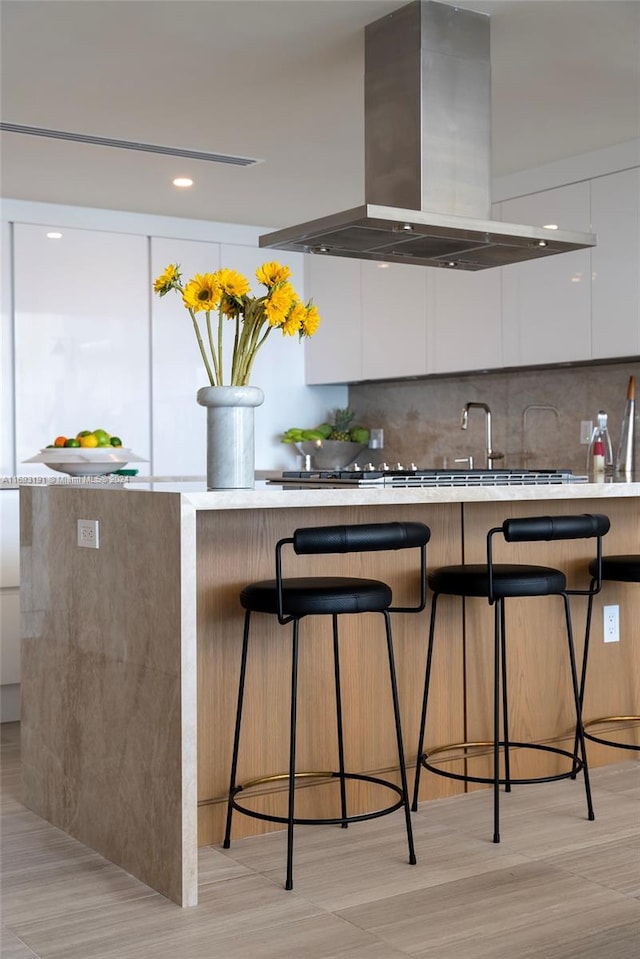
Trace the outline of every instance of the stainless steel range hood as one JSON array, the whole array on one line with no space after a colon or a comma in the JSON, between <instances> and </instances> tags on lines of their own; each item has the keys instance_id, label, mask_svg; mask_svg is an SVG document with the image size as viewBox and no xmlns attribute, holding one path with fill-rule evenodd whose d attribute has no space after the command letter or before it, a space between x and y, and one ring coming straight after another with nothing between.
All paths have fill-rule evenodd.
<instances>
[{"instance_id":1,"label":"stainless steel range hood","mask_svg":"<svg viewBox=\"0 0 640 959\"><path fill-rule=\"evenodd\" d=\"M594 235L491 221L490 21L486 15L427 0L416 0L365 27L365 205L261 236L259 247L476 271L592 246L597 242Z\"/></svg>"}]
</instances>

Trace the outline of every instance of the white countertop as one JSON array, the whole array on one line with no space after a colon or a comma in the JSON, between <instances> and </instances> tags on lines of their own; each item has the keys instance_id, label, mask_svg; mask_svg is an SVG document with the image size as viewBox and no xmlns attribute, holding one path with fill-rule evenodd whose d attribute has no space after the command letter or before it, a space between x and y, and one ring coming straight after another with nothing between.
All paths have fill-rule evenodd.
<instances>
[{"instance_id":1,"label":"white countertop","mask_svg":"<svg viewBox=\"0 0 640 959\"><path fill-rule=\"evenodd\" d=\"M254 490L207 491L205 479L181 477L144 479L136 477L107 482L107 476L97 482L88 478L84 483L74 479L67 480L35 477L27 485L47 486L51 490L73 488L108 491L132 495L165 493L181 495L184 504L196 510L274 509L328 506L458 503L487 502L519 502L566 500L602 499L640 496L640 482L572 483L554 485L408 488L374 487L297 489L283 488L258 479Z\"/></svg>"}]
</instances>

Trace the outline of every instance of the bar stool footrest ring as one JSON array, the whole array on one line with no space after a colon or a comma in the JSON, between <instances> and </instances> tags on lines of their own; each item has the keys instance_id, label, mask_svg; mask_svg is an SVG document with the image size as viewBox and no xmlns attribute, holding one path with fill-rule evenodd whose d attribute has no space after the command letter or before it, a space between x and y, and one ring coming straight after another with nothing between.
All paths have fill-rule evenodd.
<instances>
[{"instance_id":1,"label":"bar stool footrest ring","mask_svg":"<svg viewBox=\"0 0 640 959\"><path fill-rule=\"evenodd\" d=\"M584 736L591 741L604 745L616 748L627 749L636 751L640 751L640 745L632 743L621 743L607 739L589 731L594 726L606 723L625 723L640 722L640 716L632 715L614 716L602 717L583 723Z\"/></svg>"},{"instance_id":2,"label":"bar stool footrest ring","mask_svg":"<svg viewBox=\"0 0 640 959\"><path fill-rule=\"evenodd\" d=\"M552 753L561 756L570 760L572 765L569 771L550 775L527 778L499 778L498 783L504 786L558 781L575 777L584 767L582 759L570 751L551 746L533 743L509 741L508 748L529 749ZM428 759L437 753L448 752L456 749L461 750L477 747L493 747L493 741L481 742L457 743L434 748L420 756L419 761L424 768L439 776L466 782L493 785L495 781L493 777L483 777L457 773L434 766ZM475 757L462 755L449 757L452 761L461 759L466 761ZM505 742L499 740L498 747L505 748Z\"/></svg>"},{"instance_id":3,"label":"bar stool footrest ring","mask_svg":"<svg viewBox=\"0 0 640 959\"><path fill-rule=\"evenodd\" d=\"M358 822L381 817L391 813L403 807L405 800L401 788L394 783L377 777L362 774L344 773L344 779L371 783L394 791L399 797L398 801L389 806L371 812L343 817L303 818L293 817L293 825L340 824ZM241 805L236 798L239 793L255 786L279 780L288 781L288 774L279 774L252 780L247 783L237 785L231 793L230 802L233 809L240 813L260 820L280 823L286 825L290 822L288 817L258 812ZM332 771L314 772L297 772L294 778L316 778L341 780L340 773Z\"/></svg>"}]
</instances>

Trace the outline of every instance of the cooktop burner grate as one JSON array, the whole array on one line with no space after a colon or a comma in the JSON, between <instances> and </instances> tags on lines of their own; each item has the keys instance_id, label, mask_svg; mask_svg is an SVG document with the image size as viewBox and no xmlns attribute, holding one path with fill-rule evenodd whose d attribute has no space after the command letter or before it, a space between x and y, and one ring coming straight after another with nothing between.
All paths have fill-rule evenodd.
<instances>
[{"instance_id":1,"label":"cooktop burner grate","mask_svg":"<svg viewBox=\"0 0 640 959\"><path fill-rule=\"evenodd\" d=\"M328 486L354 486L361 487L378 486L401 487L442 487L461 486L466 487L512 485L553 485L588 482L588 477L574 474L569 469L547 470L477 470L417 469L413 470L303 470L283 472L280 478L270 479L271 483L293 485Z\"/></svg>"}]
</instances>

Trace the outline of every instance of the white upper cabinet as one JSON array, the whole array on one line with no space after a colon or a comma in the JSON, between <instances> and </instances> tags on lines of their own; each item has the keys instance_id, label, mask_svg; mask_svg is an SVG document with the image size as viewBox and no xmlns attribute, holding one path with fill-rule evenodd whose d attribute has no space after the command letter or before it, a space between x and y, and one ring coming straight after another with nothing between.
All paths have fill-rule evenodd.
<instances>
[{"instance_id":1,"label":"white upper cabinet","mask_svg":"<svg viewBox=\"0 0 640 959\"><path fill-rule=\"evenodd\" d=\"M362 320L361 261L348 258L317 255L307 255L305 267L307 298L312 298L319 311L321 323L317 333L306 342L306 383L311 384L346 383L363 380L362 347Z\"/></svg>"},{"instance_id":2,"label":"white upper cabinet","mask_svg":"<svg viewBox=\"0 0 640 959\"><path fill-rule=\"evenodd\" d=\"M414 265L382 263L366 260L360 262L362 283L362 371L364 379L378 379L425 375L429 371L427 364L427 328L426 313L427 269Z\"/></svg>"},{"instance_id":3,"label":"white upper cabinet","mask_svg":"<svg viewBox=\"0 0 640 959\"><path fill-rule=\"evenodd\" d=\"M591 250L585 249L502 268L503 361L505 366L520 366L586 360L591 359ZM560 230L591 232L589 183L587 181L502 202L502 221L536 226L557 225Z\"/></svg>"},{"instance_id":4,"label":"white upper cabinet","mask_svg":"<svg viewBox=\"0 0 640 959\"><path fill-rule=\"evenodd\" d=\"M597 236L597 246L592 252L592 358L617 357L640 354L640 169L636 168L597 178L591 181L591 202L593 229Z\"/></svg>"},{"instance_id":5,"label":"white upper cabinet","mask_svg":"<svg viewBox=\"0 0 640 959\"><path fill-rule=\"evenodd\" d=\"M14 227L15 351L15 404L17 465L19 474L51 474L46 466L22 463L60 435L75 436L80 430L102 428L119 437L140 456L150 456L149 371L149 275L148 244L145 237L100 231L18 223ZM49 231L61 234L56 240L46 237Z\"/></svg>"},{"instance_id":6,"label":"white upper cabinet","mask_svg":"<svg viewBox=\"0 0 640 959\"><path fill-rule=\"evenodd\" d=\"M429 373L463 372L502 367L501 290L502 269L470 272L440 269L428 271L428 343Z\"/></svg>"}]
</instances>

